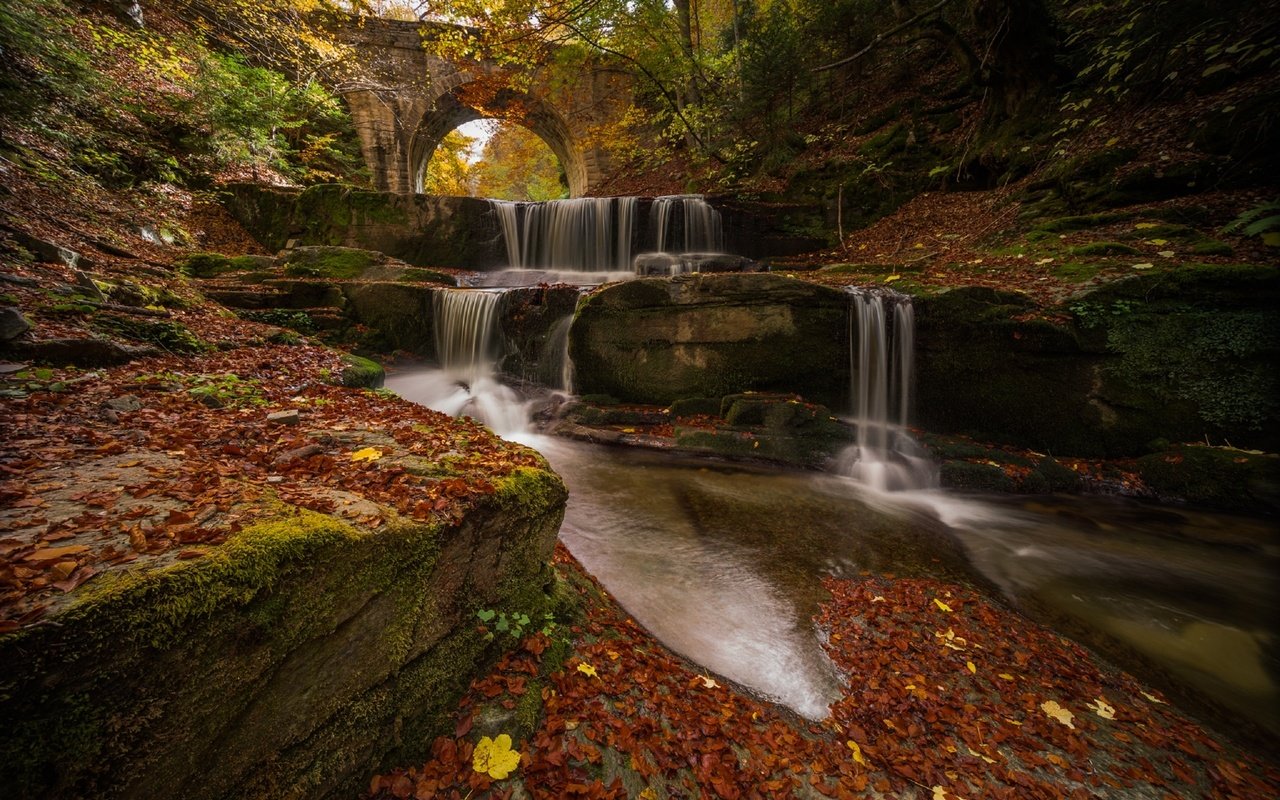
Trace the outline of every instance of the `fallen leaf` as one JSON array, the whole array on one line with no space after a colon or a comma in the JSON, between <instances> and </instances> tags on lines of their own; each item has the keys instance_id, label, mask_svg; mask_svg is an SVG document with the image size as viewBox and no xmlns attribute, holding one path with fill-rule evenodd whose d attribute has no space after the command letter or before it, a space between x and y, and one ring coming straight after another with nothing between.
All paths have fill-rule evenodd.
<instances>
[{"instance_id":1,"label":"fallen leaf","mask_svg":"<svg viewBox=\"0 0 1280 800\"><path fill-rule=\"evenodd\" d=\"M846 742L847 746L852 750L854 762L863 766L869 768L870 766L863 756L860 746L854 741L851 740Z\"/></svg>"},{"instance_id":2,"label":"fallen leaf","mask_svg":"<svg viewBox=\"0 0 1280 800\"><path fill-rule=\"evenodd\" d=\"M945 612L952 612L952 608L948 605L940 600L934 597L933 601L936 606L940 609Z\"/></svg>"},{"instance_id":3,"label":"fallen leaf","mask_svg":"<svg viewBox=\"0 0 1280 800\"><path fill-rule=\"evenodd\" d=\"M713 679L705 675L701 675L697 677L699 677L703 683L704 688L716 688L720 685Z\"/></svg>"},{"instance_id":4,"label":"fallen leaf","mask_svg":"<svg viewBox=\"0 0 1280 800\"><path fill-rule=\"evenodd\" d=\"M70 546L38 549L24 556L21 560L40 563L61 561L70 556L86 552L89 548L83 545L72 545Z\"/></svg>"},{"instance_id":5,"label":"fallen leaf","mask_svg":"<svg viewBox=\"0 0 1280 800\"><path fill-rule=\"evenodd\" d=\"M884 283L890 283L901 279L903 275L897 274L890 274L884 279Z\"/></svg>"},{"instance_id":6,"label":"fallen leaf","mask_svg":"<svg viewBox=\"0 0 1280 800\"><path fill-rule=\"evenodd\" d=\"M1132 265L1132 268L1138 270L1144 270L1153 268L1154 264L1150 263L1140 263Z\"/></svg>"},{"instance_id":7,"label":"fallen leaf","mask_svg":"<svg viewBox=\"0 0 1280 800\"><path fill-rule=\"evenodd\" d=\"M594 666L588 663L584 662L577 665L577 671L590 677L598 678L597 672Z\"/></svg>"},{"instance_id":8,"label":"fallen leaf","mask_svg":"<svg viewBox=\"0 0 1280 800\"><path fill-rule=\"evenodd\" d=\"M475 772L484 773L497 780L505 779L518 765L520 760L520 753L512 749L512 741L509 734L498 734L495 740L485 736L476 744L473 755L473 768Z\"/></svg>"},{"instance_id":9,"label":"fallen leaf","mask_svg":"<svg viewBox=\"0 0 1280 800\"><path fill-rule=\"evenodd\" d=\"M1073 713L1059 705L1056 701L1049 700L1042 703L1040 707L1047 715L1053 718L1066 726L1074 729L1073 718Z\"/></svg>"},{"instance_id":10,"label":"fallen leaf","mask_svg":"<svg viewBox=\"0 0 1280 800\"><path fill-rule=\"evenodd\" d=\"M1085 705L1096 713L1100 717L1106 719L1114 719L1115 708L1108 704L1104 698L1099 697L1095 700Z\"/></svg>"},{"instance_id":11,"label":"fallen leaf","mask_svg":"<svg viewBox=\"0 0 1280 800\"><path fill-rule=\"evenodd\" d=\"M378 449L371 447L367 447L352 453L350 457L352 461L365 461L370 462L375 461L381 458L383 454Z\"/></svg>"},{"instance_id":12,"label":"fallen leaf","mask_svg":"<svg viewBox=\"0 0 1280 800\"><path fill-rule=\"evenodd\" d=\"M1152 695L1142 690L1141 694L1148 700L1153 703L1158 704L1165 704L1165 702Z\"/></svg>"},{"instance_id":13,"label":"fallen leaf","mask_svg":"<svg viewBox=\"0 0 1280 800\"><path fill-rule=\"evenodd\" d=\"M966 667L971 673L976 674L976 668L975 664L971 661L966 661Z\"/></svg>"}]
</instances>

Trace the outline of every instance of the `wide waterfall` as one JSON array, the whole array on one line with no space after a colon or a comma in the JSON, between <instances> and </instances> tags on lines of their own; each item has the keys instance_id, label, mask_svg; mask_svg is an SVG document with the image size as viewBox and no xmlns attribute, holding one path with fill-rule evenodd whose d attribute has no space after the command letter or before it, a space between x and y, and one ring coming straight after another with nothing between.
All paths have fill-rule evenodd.
<instances>
[{"instance_id":1,"label":"wide waterfall","mask_svg":"<svg viewBox=\"0 0 1280 800\"><path fill-rule=\"evenodd\" d=\"M654 264L660 262L662 275L698 271L712 254L724 254L725 244L721 214L700 195L676 195L653 198L646 219L639 211L641 199L636 197L589 198L540 202L490 201L503 231L509 270L477 279L481 285L527 285L540 282L580 282L588 275L597 276L595 282L625 279L629 273L655 274ZM650 249L639 254L634 251L641 241Z\"/></svg>"},{"instance_id":2,"label":"wide waterfall","mask_svg":"<svg viewBox=\"0 0 1280 800\"><path fill-rule=\"evenodd\" d=\"M850 411L857 429L857 441L840 456L840 471L874 489L888 491L937 487L938 481L936 471L926 453L905 429L909 413L914 362L914 310L909 296L889 291L847 287L850 303L848 330L850 362Z\"/></svg>"},{"instance_id":3,"label":"wide waterfall","mask_svg":"<svg viewBox=\"0 0 1280 800\"><path fill-rule=\"evenodd\" d=\"M490 201L501 223L510 267L514 269L557 269L577 271L600 272L630 269L635 232L636 210L639 198L633 197L583 198L532 203L526 202Z\"/></svg>"}]
</instances>

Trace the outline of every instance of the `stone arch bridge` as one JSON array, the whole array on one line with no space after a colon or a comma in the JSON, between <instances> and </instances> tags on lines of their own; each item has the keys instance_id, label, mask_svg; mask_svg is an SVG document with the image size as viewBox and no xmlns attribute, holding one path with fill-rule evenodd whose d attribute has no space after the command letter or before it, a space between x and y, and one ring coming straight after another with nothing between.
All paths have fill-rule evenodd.
<instances>
[{"instance_id":1,"label":"stone arch bridge","mask_svg":"<svg viewBox=\"0 0 1280 800\"><path fill-rule=\"evenodd\" d=\"M571 197L583 196L600 183L609 171L609 156L596 133L601 127L617 120L630 104L633 83L627 71L600 63L582 70L573 81L553 81L538 73L527 89L491 89L500 68L490 62L460 62L435 53L432 43L466 31L453 26L365 17L337 32L339 39L354 47L362 76L339 90L350 108L366 162L379 190L401 193L421 193L427 164L444 136L461 124L481 118L505 119L526 127L547 143L565 169ZM482 104L475 101L477 94L486 98Z\"/></svg>"}]
</instances>

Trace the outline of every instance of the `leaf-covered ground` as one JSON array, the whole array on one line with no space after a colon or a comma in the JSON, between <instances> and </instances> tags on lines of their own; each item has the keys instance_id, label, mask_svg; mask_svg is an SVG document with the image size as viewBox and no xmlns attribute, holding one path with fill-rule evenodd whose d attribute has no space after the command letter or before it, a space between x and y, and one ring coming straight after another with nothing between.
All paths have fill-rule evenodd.
<instances>
[{"instance_id":1,"label":"leaf-covered ground","mask_svg":"<svg viewBox=\"0 0 1280 800\"><path fill-rule=\"evenodd\" d=\"M813 724L727 684L665 650L619 608L561 546L555 564L582 597L584 617L528 636L487 675L475 681L456 711L454 732L431 742L429 759L375 776L367 798L535 797L632 798L718 797L1021 798L1151 797L1262 798L1280 792L1280 769L1241 752L1202 729L1132 677L1103 666L1086 650L963 587L934 580L874 576L825 582L831 596L816 622L827 638L826 652L848 677L847 689L827 720ZM505 734L519 757L518 767L501 779L489 770L491 748Z\"/></svg>"}]
</instances>

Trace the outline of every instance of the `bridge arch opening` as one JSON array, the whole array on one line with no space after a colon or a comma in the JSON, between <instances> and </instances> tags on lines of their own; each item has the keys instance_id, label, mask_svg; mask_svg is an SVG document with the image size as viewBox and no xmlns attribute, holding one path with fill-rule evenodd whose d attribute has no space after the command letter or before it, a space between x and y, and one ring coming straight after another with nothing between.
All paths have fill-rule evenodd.
<instances>
[{"instance_id":1,"label":"bridge arch opening","mask_svg":"<svg viewBox=\"0 0 1280 800\"><path fill-rule=\"evenodd\" d=\"M484 119L517 125L530 131L545 143L558 161L571 197L583 196L588 188L588 171L583 155L573 142L567 123L552 107L530 94L504 90L482 108L465 101L465 87L458 87L438 98L433 107L423 117L410 141L409 156L414 192L424 191L428 165L447 135L466 123Z\"/></svg>"}]
</instances>

